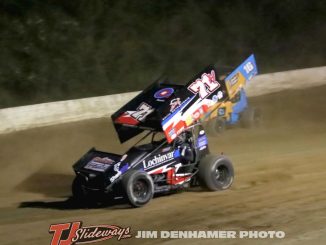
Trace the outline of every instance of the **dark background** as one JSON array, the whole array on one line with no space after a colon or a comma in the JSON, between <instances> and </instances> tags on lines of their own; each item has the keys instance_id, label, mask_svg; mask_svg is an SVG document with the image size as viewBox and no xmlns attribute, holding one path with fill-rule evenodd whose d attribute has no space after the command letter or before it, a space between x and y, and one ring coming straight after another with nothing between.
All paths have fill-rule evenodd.
<instances>
[{"instance_id":1,"label":"dark background","mask_svg":"<svg viewBox=\"0 0 326 245\"><path fill-rule=\"evenodd\" d=\"M211 63L222 66L229 65L236 66L250 54L255 53L260 73L326 65L326 0L285 0L281 1L263 0L259 1L229 0L188 1L184 0L122 0L118 1L102 0L0 0L0 108L44 102L111 94L130 91L141 90L155 79L163 74L176 82L185 82L205 66Z\"/></svg>"}]
</instances>

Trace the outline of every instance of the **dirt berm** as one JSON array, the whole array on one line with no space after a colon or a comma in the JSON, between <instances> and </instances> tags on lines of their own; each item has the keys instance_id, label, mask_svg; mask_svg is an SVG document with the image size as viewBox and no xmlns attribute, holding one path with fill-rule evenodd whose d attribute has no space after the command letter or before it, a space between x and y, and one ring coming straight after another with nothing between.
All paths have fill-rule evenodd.
<instances>
[{"instance_id":1,"label":"dirt berm","mask_svg":"<svg viewBox=\"0 0 326 245\"><path fill-rule=\"evenodd\" d=\"M108 119L94 120L30 130L0 136L0 178L0 244L50 244L52 236L48 232L50 224L74 221L82 221L84 225L111 224L131 227L133 234L138 230L280 230L286 233L285 239L208 239L200 241L195 239L168 239L158 240L133 238L121 241L109 240L98 244L150 244L155 243L174 244L178 243L197 244L289 244L326 244L326 86L300 90L290 90L251 99L251 104L261 108L264 118L263 127L256 129L247 129L237 128L229 130L219 137L209 139L211 151L217 153L222 152L230 157L234 163L235 171L235 181L230 190L215 193L193 190L156 198L143 208L132 209L125 205L117 205L104 208L90 209L75 208L67 202L73 177L72 164L92 146L102 150L121 153L129 147L131 143L121 146Z\"/></svg>"}]
</instances>

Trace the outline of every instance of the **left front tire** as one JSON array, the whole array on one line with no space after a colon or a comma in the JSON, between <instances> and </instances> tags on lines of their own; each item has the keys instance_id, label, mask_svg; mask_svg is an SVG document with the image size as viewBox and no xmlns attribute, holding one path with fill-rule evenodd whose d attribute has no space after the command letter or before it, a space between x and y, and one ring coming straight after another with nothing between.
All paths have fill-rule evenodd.
<instances>
[{"instance_id":1,"label":"left front tire","mask_svg":"<svg viewBox=\"0 0 326 245\"><path fill-rule=\"evenodd\" d=\"M154 192L154 185L153 180L150 175L145 172L135 170L131 170L123 176L122 181L126 195L127 198L130 204L134 207L140 207L146 204L153 198Z\"/></svg>"}]
</instances>

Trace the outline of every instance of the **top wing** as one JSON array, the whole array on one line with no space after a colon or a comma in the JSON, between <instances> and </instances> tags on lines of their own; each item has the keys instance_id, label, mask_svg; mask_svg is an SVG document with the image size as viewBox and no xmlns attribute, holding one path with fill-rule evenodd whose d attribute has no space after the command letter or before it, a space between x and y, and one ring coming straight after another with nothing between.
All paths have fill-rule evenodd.
<instances>
[{"instance_id":1,"label":"top wing","mask_svg":"<svg viewBox=\"0 0 326 245\"><path fill-rule=\"evenodd\" d=\"M204 119L221 104L228 99L232 98L247 81L257 74L257 69L254 55L251 55L239 66L224 79L220 81L217 77L217 72L214 66L209 66L199 73L185 85L170 84L165 82L155 82L148 87L116 112L111 117L120 140L122 143L137 135L145 130L164 131L166 138L169 143L173 141L182 131L196 122Z\"/></svg>"},{"instance_id":2,"label":"top wing","mask_svg":"<svg viewBox=\"0 0 326 245\"><path fill-rule=\"evenodd\" d=\"M250 80L258 73L255 58L253 54L252 54L241 64L232 72L225 78L225 81L227 89L230 99L232 99L240 89L246 85L246 82Z\"/></svg>"}]
</instances>

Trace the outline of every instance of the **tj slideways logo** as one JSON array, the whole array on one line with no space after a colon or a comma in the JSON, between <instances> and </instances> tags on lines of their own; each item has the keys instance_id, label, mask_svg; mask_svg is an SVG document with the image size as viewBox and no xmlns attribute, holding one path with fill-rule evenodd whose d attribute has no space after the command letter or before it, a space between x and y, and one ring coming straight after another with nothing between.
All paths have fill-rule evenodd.
<instances>
[{"instance_id":1,"label":"tj slideways logo","mask_svg":"<svg viewBox=\"0 0 326 245\"><path fill-rule=\"evenodd\" d=\"M82 221L77 221L75 222L63 223L50 225L49 231L53 236L51 241L51 245L64 245L81 244L97 242L106 240L114 237L118 240L129 238L131 238L130 227L123 228L119 226L115 225L102 225L90 226L82 227Z\"/></svg>"}]
</instances>

